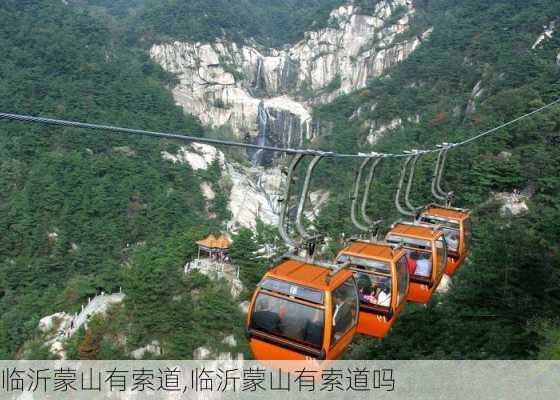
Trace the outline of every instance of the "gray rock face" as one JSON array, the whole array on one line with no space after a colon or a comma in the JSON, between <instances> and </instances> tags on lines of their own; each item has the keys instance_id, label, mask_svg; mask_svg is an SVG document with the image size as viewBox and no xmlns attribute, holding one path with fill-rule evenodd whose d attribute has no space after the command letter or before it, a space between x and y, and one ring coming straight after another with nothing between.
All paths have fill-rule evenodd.
<instances>
[{"instance_id":1,"label":"gray rock face","mask_svg":"<svg viewBox=\"0 0 560 400\"><path fill-rule=\"evenodd\" d=\"M552 39L553 35L555 32L557 23L560 21L560 19L556 19L550 23L550 25L544 27L544 31L543 32L537 39L532 46L531 49L534 50L545 41L548 40Z\"/></svg>"},{"instance_id":2,"label":"gray rock face","mask_svg":"<svg viewBox=\"0 0 560 400\"><path fill-rule=\"evenodd\" d=\"M130 353L131 357L137 360L139 360L143 358L146 354L146 353L150 353L154 355L159 356L162 354L161 350L161 346L159 342L160 341L154 340L152 342L141 348L135 350Z\"/></svg>"},{"instance_id":3,"label":"gray rock face","mask_svg":"<svg viewBox=\"0 0 560 400\"><path fill-rule=\"evenodd\" d=\"M254 143L295 147L315 136L309 107L314 104L329 102L338 96L365 87L370 79L380 76L393 66L405 60L430 34L431 29L419 36L407 35L415 10L411 0L380 0L372 10L362 10L350 2L331 12L329 27L313 32L307 32L303 40L286 49L265 49L232 43L219 39L211 43L178 42L157 44L150 49L151 57L168 71L177 74L180 83L173 91L176 102L188 112L198 116L202 122L215 128L228 127L240 138ZM248 154L255 165L269 165L275 155L253 153Z\"/></svg>"},{"instance_id":4,"label":"gray rock face","mask_svg":"<svg viewBox=\"0 0 560 400\"><path fill-rule=\"evenodd\" d=\"M528 204L529 196L525 194L522 194L518 191L514 191L513 193L509 193L505 192L495 194L495 199L499 201L502 205L500 209L500 212L503 217L510 217L519 215L528 211L529 209Z\"/></svg>"},{"instance_id":5,"label":"gray rock face","mask_svg":"<svg viewBox=\"0 0 560 400\"><path fill-rule=\"evenodd\" d=\"M310 117L303 120L295 114L287 110L280 108L268 107L263 100L259 103L257 116L258 124L258 133L254 142L259 145L283 147L303 146L304 139L313 137L312 129L310 126ZM253 150L249 152L249 156L254 166L265 165L271 165L277 154L267 151Z\"/></svg>"},{"instance_id":6,"label":"gray rock face","mask_svg":"<svg viewBox=\"0 0 560 400\"><path fill-rule=\"evenodd\" d=\"M475 86L472 91L471 95L466 108L465 112L467 115L470 114L474 113L476 110L476 102L479 97L484 93L484 89L482 87L482 81L479 81Z\"/></svg>"},{"instance_id":7,"label":"gray rock face","mask_svg":"<svg viewBox=\"0 0 560 400\"><path fill-rule=\"evenodd\" d=\"M189 164L194 171L207 170L211 163L217 160L224 176L230 183L228 196L229 200L228 207L232 214L232 218L229 223L230 227L241 226L251 228L256 227L256 218L260 219L267 224L274 225L278 223L278 210L277 206L282 180L282 175L279 168L270 168L265 170L261 167L255 167L249 168L226 160L224 153L212 146L200 144L193 144L180 148L176 154L171 154L167 152L162 152L162 159L175 163Z\"/></svg>"}]
</instances>

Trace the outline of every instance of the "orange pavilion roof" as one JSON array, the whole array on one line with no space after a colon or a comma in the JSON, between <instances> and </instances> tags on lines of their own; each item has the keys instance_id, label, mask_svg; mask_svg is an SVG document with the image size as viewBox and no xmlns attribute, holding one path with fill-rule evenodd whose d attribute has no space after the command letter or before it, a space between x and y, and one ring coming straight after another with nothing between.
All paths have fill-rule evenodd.
<instances>
[{"instance_id":1,"label":"orange pavilion roof","mask_svg":"<svg viewBox=\"0 0 560 400\"><path fill-rule=\"evenodd\" d=\"M203 247L221 249L229 249L230 245L230 242L225 235L222 234L218 239L214 235L210 234L206 239L202 240L196 242L196 244Z\"/></svg>"}]
</instances>

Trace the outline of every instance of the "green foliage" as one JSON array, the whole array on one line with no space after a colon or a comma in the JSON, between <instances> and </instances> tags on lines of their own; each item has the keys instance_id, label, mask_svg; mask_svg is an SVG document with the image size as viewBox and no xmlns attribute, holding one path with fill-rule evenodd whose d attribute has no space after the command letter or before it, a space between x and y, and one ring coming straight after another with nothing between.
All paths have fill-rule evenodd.
<instances>
[{"instance_id":1,"label":"green foliage","mask_svg":"<svg viewBox=\"0 0 560 400\"><path fill-rule=\"evenodd\" d=\"M151 42L170 39L177 40L207 41L224 36L233 41L240 42L253 38L262 45L276 47L302 39L304 31L326 27L331 10L344 3L344 0L244 0L237 1L217 0L210 2L202 0L179 1L173 0L153 0L133 21L135 35Z\"/></svg>"},{"instance_id":2,"label":"green foliage","mask_svg":"<svg viewBox=\"0 0 560 400\"><path fill-rule=\"evenodd\" d=\"M246 288L254 288L261 278L266 269L266 265L257 258L257 252L258 250L256 238L252 230L245 228L240 228L237 233L232 236L232 244L230 250L230 255L232 262L240 268L240 278Z\"/></svg>"},{"instance_id":3,"label":"green foliage","mask_svg":"<svg viewBox=\"0 0 560 400\"><path fill-rule=\"evenodd\" d=\"M556 136L560 128L560 110L554 109L507 128L496 135L451 152L447 164L444 186L455 191L458 206L474 208L475 224L473 252L465 266L453 280L453 289L448 295L436 297L427 308L411 305L398 321L389 336L381 342L360 338L345 357L351 358L483 358L513 358L556 357L556 329L535 328L534 319L555 319L560 302L556 288L560 282L560 232L556 223L560 210L559 185L560 149L547 144L546 136ZM421 32L431 25L434 33L406 61L391 70L390 75L371 81L368 87L315 110L315 115L327 129L320 145L338 151L372 150L365 144L371 120L381 124L400 117L404 127L389 132L375 147L376 151L397 152L407 148L426 148L442 142L456 142L529 112L557 98L560 92L558 68L555 64L558 39L551 39L534 51L530 48L552 16L560 12L558 3L553 1L525 2L440 1L418 2L412 29ZM339 161L325 164L316 179L324 187L337 187L338 193L322 211L317 225L333 239L350 230L348 194L357 165ZM400 162L388 161L382 163L368 209L374 219L381 218L389 223L398 218L393 203ZM495 192L511 192L516 189L534 194L529 202L529 212L517 218L503 218L492 199ZM414 205L432 202L429 186L435 158L428 155L419 161L412 198ZM484 91L473 114L464 112L473 88L481 80ZM358 118L350 119L359 106L362 111Z\"/></svg>"},{"instance_id":4,"label":"green foliage","mask_svg":"<svg viewBox=\"0 0 560 400\"><path fill-rule=\"evenodd\" d=\"M49 351L49 347L43 342L39 340L35 340L30 343L25 355L26 359L31 360L46 360L53 359Z\"/></svg>"},{"instance_id":5,"label":"green foliage","mask_svg":"<svg viewBox=\"0 0 560 400\"><path fill-rule=\"evenodd\" d=\"M341 76L340 75L336 75L336 76L324 89L324 91L329 92L333 92L339 89L340 89L342 82Z\"/></svg>"},{"instance_id":6,"label":"green foliage","mask_svg":"<svg viewBox=\"0 0 560 400\"><path fill-rule=\"evenodd\" d=\"M226 73L229 73L234 77L235 81L239 82L244 80L245 78L243 72L239 71L238 67L235 67L237 66L230 64L224 63L223 62L222 67Z\"/></svg>"},{"instance_id":7,"label":"green foliage","mask_svg":"<svg viewBox=\"0 0 560 400\"><path fill-rule=\"evenodd\" d=\"M103 134L90 135L70 128L62 130L2 122L0 132L0 358L12 358L17 354L33 358L51 357L35 331L40 317L60 310L75 311L99 286L108 291L122 287L127 296L123 304L66 343L69 358L127 358L130 352L158 339L167 359L191 358L195 348L205 345L215 348L226 331L242 337L243 316L229 295L225 282L213 282L198 273L183 275L183 264L196 255L194 241L218 230L230 216L226 206L229 183L216 162L203 172L161 161L161 151L177 151L178 143ZM427 307L409 305L384 342L359 337L349 350L347 358L557 358L560 263L560 191L560 149L545 140L560 132L560 110L554 109L450 154L444 187L455 190L458 205L475 209L474 250L447 295L437 295ZM3 59L0 70L0 110L207 135L198 121L177 108L167 88L177 82L139 50L123 44L148 45L169 38L207 41L222 36L241 42L253 36L263 45L276 46L299 39L305 30L327 25L329 11L343 0L268 1L82 0L69 5L43 0L4 0L0 6L0 34ZM533 110L558 97L560 86L556 57L560 39L555 36L532 51L531 46L551 17L560 13L558 1L468 1L417 1L412 32L417 35L434 26L433 34L408 59L363 89L314 110L324 130L316 145L342 152L371 151L365 140L372 120L381 125L400 117L404 126L386 135L374 149L391 152L457 141ZM329 258L340 248L342 234L351 232L348 194L356 165L348 159L321 163L314 186L334 189L315 226L330 237ZM255 232L241 228L233 238L231 253L249 293L269 265L257 252L279 238L259 221ZM367 211L388 223L397 218L393 203L399 162L383 162ZM532 194L527 214L514 218L502 218L491 193L523 189ZM429 186L434 157L420 160L412 198L416 205L431 201ZM479 80L484 90L471 114L465 111L472 91ZM217 195L209 203L198 190L205 181ZM374 7L377 0L361 0L354 3L365 9ZM395 22L402 10L397 9L388 23ZM360 117L350 119L361 106Z\"/></svg>"},{"instance_id":8,"label":"green foliage","mask_svg":"<svg viewBox=\"0 0 560 400\"><path fill-rule=\"evenodd\" d=\"M127 338L127 352L137 349L156 340L160 342L164 359L191 359L196 347L205 346L216 349L216 338L225 337L228 332L242 337L241 323L242 317L236 304L232 301L225 281L217 284L199 273L183 274L183 262L195 256L194 240L204 236L200 231L193 231L176 240L169 240L147 247L137 248L131 259L131 266L124 276L123 289L127 294L123 310L110 317L106 325ZM102 341L101 354L110 354L108 349L104 349ZM187 244L182 249L179 242ZM107 335L103 339L109 344Z\"/></svg>"},{"instance_id":9,"label":"green foliage","mask_svg":"<svg viewBox=\"0 0 560 400\"><path fill-rule=\"evenodd\" d=\"M547 360L560 360L560 328L557 320L542 320L535 328L541 335L544 339L539 352L539 358Z\"/></svg>"},{"instance_id":10,"label":"green foliage","mask_svg":"<svg viewBox=\"0 0 560 400\"><path fill-rule=\"evenodd\" d=\"M132 256L138 247L164 246L175 258L173 268L179 268L193 252L193 242L198 233L215 229L227 215L225 195L219 194L210 208L220 219L209 219L206 209L206 201L198 189L203 179L216 186L220 178L219 168L212 167L207 177L196 176L190 168L162 161L161 151L168 148L167 143L138 138L104 134L89 134L73 129L58 129L1 122L0 131L0 270L0 355L11 358L29 337L35 334L39 318L60 310L75 311L100 287L107 291L119 290ZM0 76L9 77L0 81L0 108L4 111L35 114L164 130L181 131L196 135L204 132L199 122L176 107L168 89L169 77L146 56L133 50L111 45L111 32L79 9L58 2L38 1L19 2L8 0L0 4L0 19L11 24L0 24L0 41L7 61L0 64ZM153 267L165 268L172 264L163 262Z\"/></svg>"}]
</instances>

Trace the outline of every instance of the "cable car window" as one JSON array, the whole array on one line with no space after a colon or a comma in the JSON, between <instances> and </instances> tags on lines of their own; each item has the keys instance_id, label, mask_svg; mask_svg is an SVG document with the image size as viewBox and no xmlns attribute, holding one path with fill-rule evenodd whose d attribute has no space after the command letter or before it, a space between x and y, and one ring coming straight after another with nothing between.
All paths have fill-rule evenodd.
<instances>
[{"instance_id":1,"label":"cable car window","mask_svg":"<svg viewBox=\"0 0 560 400\"><path fill-rule=\"evenodd\" d=\"M359 309L359 302L354 278L350 278L332 292L332 307L333 307L331 347L337 343L347 332L357 324L357 321Z\"/></svg>"},{"instance_id":2,"label":"cable car window","mask_svg":"<svg viewBox=\"0 0 560 400\"><path fill-rule=\"evenodd\" d=\"M407 254L408 258L408 263L410 274L423 277L431 277L432 273L433 264L432 253L431 251L421 251L413 249L406 249Z\"/></svg>"},{"instance_id":3,"label":"cable car window","mask_svg":"<svg viewBox=\"0 0 560 400\"><path fill-rule=\"evenodd\" d=\"M251 328L313 347L319 349L323 347L324 323L324 311L317 307L309 306L266 294L261 292L257 297L253 309L253 313L251 319Z\"/></svg>"},{"instance_id":4,"label":"cable car window","mask_svg":"<svg viewBox=\"0 0 560 400\"><path fill-rule=\"evenodd\" d=\"M397 305L400 305L405 299L408 291L409 281L409 269L408 271L409 266L408 261L405 255L398 260L397 265L397 274L398 290L398 294Z\"/></svg>"},{"instance_id":5,"label":"cable car window","mask_svg":"<svg viewBox=\"0 0 560 400\"><path fill-rule=\"evenodd\" d=\"M415 275L423 277L431 277L433 265L431 241L427 240L405 237L394 235L388 235L386 241L393 243L399 243L404 245L408 258L409 271L411 275Z\"/></svg>"},{"instance_id":6,"label":"cable car window","mask_svg":"<svg viewBox=\"0 0 560 400\"><path fill-rule=\"evenodd\" d=\"M448 250L458 252L459 248L460 234L460 224L458 221L441 217L429 216L424 216L420 218L422 222L426 222L432 224L437 224L441 225L448 246Z\"/></svg>"},{"instance_id":7,"label":"cable car window","mask_svg":"<svg viewBox=\"0 0 560 400\"><path fill-rule=\"evenodd\" d=\"M440 236L435 242L436 246L437 258L437 274L440 275L443 273L447 260L447 245L444 236Z\"/></svg>"},{"instance_id":8,"label":"cable car window","mask_svg":"<svg viewBox=\"0 0 560 400\"><path fill-rule=\"evenodd\" d=\"M319 304L323 304L323 293L317 290L298 285L287 282L269 278L266 278L261 282L260 287L267 290L293 297Z\"/></svg>"},{"instance_id":9,"label":"cable car window","mask_svg":"<svg viewBox=\"0 0 560 400\"><path fill-rule=\"evenodd\" d=\"M472 240L472 223L470 218L468 218L464 220L464 251L468 251L470 248Z\"/></svg>"},{"instance_id":10,"label":"cable car window","mask_svg":"<svg viewBox=\"0 0 560 400\"><path fill-rule=\"evenodd\" d=\"M431 250L431 243L429 240L413 238L395 235L392 234L387 236L386 240L391 243L400 244L402 243L404 246L417 248L420 249Z\"/></svg>"},{"instance_id":11,"label":"cable car window","mask_svg":"<svg viewBox=\"0 0 560 400\"><path fill-rule=\"evenodd\" d=\"M426 215L421 217L421 221L424 222L432 224L436 224L455 229L459 229L460 225L458 221L456 220L442 217L432 216L426 216Z\"/></svg>"},{"instance_id":12,"label":"cable car window","mask_svg":"<svg viewBox=\"0 0 560 400\"><path fill-rule=\"evenodd\" d=\"M454 229L443 227L442 230L444 234L448 247L448 250L450 250L454 252L458 252L459 246L460 235L460 231L458 229Z\"/></svg>"},{"instance_id":13,"label":"cable car window","mask_svg":"<svg viewBox=\"0 0 560 400\"><path fill-rule=\"evenodd\" d=\"M344 254L338 258L337 263L343 263L350 262L351 266L360 267L364 269L373 269L378 270L381 272L390 273L391 269L389 263L381 261L352 256Z\"/></svg>"},{"instance_id":14,"label":"cable car window","mask_svg":"<svg viewBox=\"0 0 560 400\"><path fill-rule=\"evenodd\" d=\"M361 304L373 304L386 307L390 307L391 301L391 287L392 283L390 274L381 274L373 272L365 272L362 270L353 268L354 276L358 287L359 299Z\"/></svg>"}]
</instances>

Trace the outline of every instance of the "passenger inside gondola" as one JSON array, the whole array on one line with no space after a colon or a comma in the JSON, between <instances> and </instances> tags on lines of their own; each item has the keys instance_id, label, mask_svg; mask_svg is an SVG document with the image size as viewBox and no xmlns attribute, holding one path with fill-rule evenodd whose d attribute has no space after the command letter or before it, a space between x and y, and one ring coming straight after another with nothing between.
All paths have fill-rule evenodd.
<instances>
[{"instance_id":1,"label":"passenger inside gondola","mask_svg":"<svg viewBox=\"0 0 560 400\"><path fill-rule=\"evenodd\" d=\"M430 277L432 273L432 261L430 253L419 252L417 261L416 259L416 264L415 275L426 277Z\"/></svg>"},{"instance_id":2,"label":"passenger inside gondola","mask_svg":"<svg viewBox=\"0 0 560 400\"><path fill-rule=\"evenodd\" d=\"M418 252L415 251L411 249L410 249L408 250L407 251L407 255L409 271L411 275L415 274L416 268L417 266Z\"/></svg>"},{"instance_id":3,"label":"passenger inside gondola","mask_svg":"<svg viewBox=\"0 0 560 400\"><path fill-rule=\"evenodd\" d=\"M364 303L376 304L376 297L375 286L369 274L363 273L357 273L356 278L359 294L360 302Z\"/></svg>"},{"instance_id":4,"label":"passenger inside gondola","mask_svg":"<svg viewBox=\"0 0 560 400\"><path fill-rule=\"evenodd\" d=\"M324 328L323 324L323 320L321 317L321 313L317 310L316 310L312 319L307 321L305 325L304 334L304 341L310 343L321 343L323 339L323 332Z\"/></svg>"},{"instance_id":5,"label":"passenger inside gondola","mask_svg":"<svg viewBox=\"0 0 560 400\"><path fill-rule=\"evenodd\" d=\"M381 285L380 290L377 301L377 304L382 306L389 307L390 307L391 303L391 280L388 278L384 278Z\"/></svg>"},{"instance_id":6,"label":"passenger inside gondola","mask_svg":"<svg viewBox=\"0 0 560 400\"><path fill-rule=\"evenodd\" d=\"M458 231L451 229L443 229L448 247L451 250L457 252L459 244L460 236Z\"/></svg>"},{"instance_id":7,"label":"passenger inside gondola","mask_svg":"<svg viewBox=\"0 0 560 400\"><path fill-rule=\"evenodd\" d=\"M377 304L377 297L379 289L378 287L373 287L369 286L364 288L363 288L360 293L360 300L365 303L373 304Z\"/></svg>"},{"instance_id":8,"label":"passenger inside gondola","mask_svg":"<svg viewBox=\"0 0 560 400\"><path fill-rule=\"evenodd\" d=\"M357 305L358 299L355 292L355 288L353 289L350 284L345 283L333 292L333 297L332 337L334 342L336 342L342 338L357 321L357 315L355 306Z\"/></svg>"},{"instance_id":9,"label":"passenger inside gondola","mask_svg":"<svg viewBox=\"0 0 560 400\"><path fill-rule=\"evenodd\" d=\"M361 304L374 304L388 307L390 306L391 292L391 279L385 275L361 272L357 272L356 275L360 299Z\"/></svg>"},{"instance_id":10,"label":"passenger inside gondola","mask_svg":"<svg viewBox=\"0 0 560 400\"><path fill-rule=\"evenodd\" d=\"M287 303L286 305L282 305L280 313L280 317L281 321L280 324L281 330L284 336L289 337L296 340L304 340L304 332L306 321L299 313L300 308L297 303Z\"/></svg>"}]
</instances>

